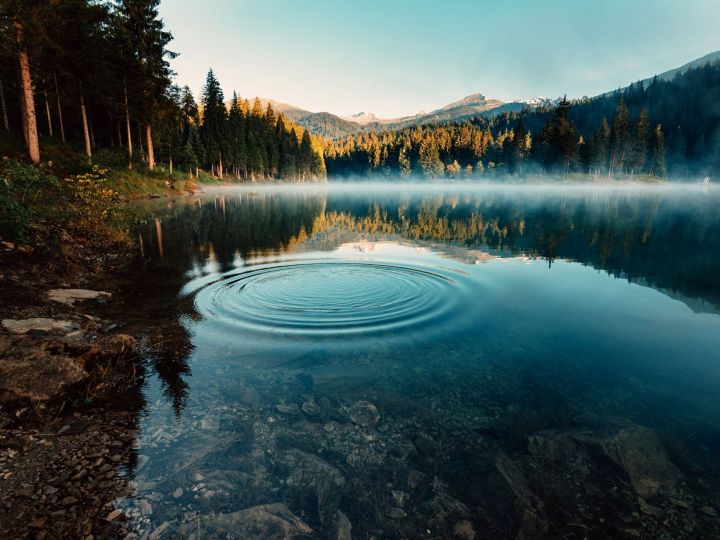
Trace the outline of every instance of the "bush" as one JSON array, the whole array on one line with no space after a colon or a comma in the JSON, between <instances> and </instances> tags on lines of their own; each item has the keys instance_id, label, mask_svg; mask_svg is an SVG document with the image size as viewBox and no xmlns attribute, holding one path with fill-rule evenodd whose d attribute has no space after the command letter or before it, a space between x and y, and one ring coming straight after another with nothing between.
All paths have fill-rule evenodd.
<instances>
[{"instance_id":1,"label":"bush","mask_svg":"<svg viewBox=\"0 0 720 540\"><path fill-rule=\"evenodd\" d=\"M0 169L0 235L13 241L28 241L32 235L30 230L33 222L38 219L47 217L49 209L62 200L61 186L59 180L53 175L34 166L15 160L4 160Z\"/></svg>"}]
</instances>

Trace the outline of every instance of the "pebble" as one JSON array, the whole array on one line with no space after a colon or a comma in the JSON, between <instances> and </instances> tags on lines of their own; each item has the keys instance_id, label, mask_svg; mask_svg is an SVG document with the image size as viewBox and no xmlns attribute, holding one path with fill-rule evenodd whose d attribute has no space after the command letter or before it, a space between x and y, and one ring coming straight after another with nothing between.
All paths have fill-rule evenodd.
<instances>
[{"instance_id":1,"label":"pebble","mask_svg":"<svg viewBox=\"0 0 720 540\"><path fill-rule=\"evenodd\" d=\"M115 509L107 515L106 520L111 521L115 520L117 518L122 514L122 510L118 509Z\"/></svg>"},{"instance_id":2,"label":"pebble","mask_svg":"<svg viewBox=\"0 0 720 540\"><path fill-rule=\"evenodd\" d=\"M180 498L183 494L184 492L182 488L180 486L173 491L173 496L176 498Z\"/></svg>"}]
</instances>

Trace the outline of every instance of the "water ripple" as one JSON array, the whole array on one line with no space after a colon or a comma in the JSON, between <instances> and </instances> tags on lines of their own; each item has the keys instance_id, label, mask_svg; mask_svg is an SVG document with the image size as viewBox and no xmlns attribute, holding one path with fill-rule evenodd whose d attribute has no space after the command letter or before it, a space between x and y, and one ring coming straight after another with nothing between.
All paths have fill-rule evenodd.
<instances>
[{"instance_id":1,"label":"water ripple","mask_svg":"<svg viewBox=\"0 0 720 540\"><path fill-rule=\"evenodd\" d=\"M442 319L453 309L453 287L457 284L456 279L442 273L418 267L376 262L325 261L278 264L247 268L224 274L221 278L206 284L196 292L194 300L196 310L204 318L254 331L308 335L350 334L397 330L420 326Z\"/></svg>"}]
</instances>

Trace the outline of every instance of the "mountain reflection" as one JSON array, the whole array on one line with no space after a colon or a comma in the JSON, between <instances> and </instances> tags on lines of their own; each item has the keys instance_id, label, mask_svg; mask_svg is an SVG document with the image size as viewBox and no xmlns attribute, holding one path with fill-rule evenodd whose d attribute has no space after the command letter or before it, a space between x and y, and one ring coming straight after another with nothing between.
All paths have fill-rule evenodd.
<instances>
[{"instance_id":1,"label":"mountain reflection","mask_svg":"<svg viewBox=\"0 0 720 540\"><path fill-rule=\"evenodd\" d=\"M720 303L720 263L715 256L720 250L720 215L717 211L717 194L685 194L675 191L575 191L546 193L532 190L525 193L512 192L382 193L377 194L336 192L287 193L278 192L231 192L158 204L149 209L158 220L149 220L141 232L147 256L165 259L162 264L169 269L184 269L205 274L229 270L255 258L297 250L332 250L346 242L389 239L421 245L462 261L476 262L488 256L541 258L550 264L557 259L574 261L662 291L701 311L716 311Z\"/></svg>"}]
</instances>

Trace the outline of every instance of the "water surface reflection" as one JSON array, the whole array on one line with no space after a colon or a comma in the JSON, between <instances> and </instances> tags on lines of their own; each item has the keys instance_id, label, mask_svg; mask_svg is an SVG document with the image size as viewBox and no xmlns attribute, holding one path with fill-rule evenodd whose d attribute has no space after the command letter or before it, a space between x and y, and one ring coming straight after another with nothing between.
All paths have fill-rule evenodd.
<instances>
[{"instance_id":1,"label":"water surface reflection","mask_svg":"<svg viewBox=\"0 0 720 540\"><path fill-rule=\"evenodd\" d=\"M717 482L720 477L720 315L720 218L718 193L628 190L376 190L372 194L332 189L315 191L212 191L200 198L158 202L139 209L145 261L126 292L142 306L136 324L145 328L153 350L154 375L148 379L133 496L119 501L139 531L198 537L297 536L348 538L393 537L685 537L719 535Z\"/></svg>"}]
</instances>

